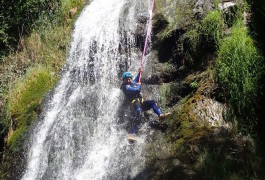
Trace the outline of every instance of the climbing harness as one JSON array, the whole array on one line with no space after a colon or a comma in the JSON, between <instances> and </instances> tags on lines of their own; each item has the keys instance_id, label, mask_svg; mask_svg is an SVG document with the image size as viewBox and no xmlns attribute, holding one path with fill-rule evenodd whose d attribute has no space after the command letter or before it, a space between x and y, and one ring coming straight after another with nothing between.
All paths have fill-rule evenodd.
<instances>
[{"instance_id":1,"label":"climbing harness","mask_svg":"<svg viewBox=\"0 0 265 180\"><path fill-rule=\"evenodd\" d=\"M142 104L144 100L143 98L137 98L133 99L131 103L133 104L137 101Z\"/></svg>"},{"instance_id":2,"label":"climbing harness","mask_svg":"<svg viewBox=\"0 0 265 180\"><path fill-rule=\"evenodd\" d=\"M140 108L142 105L144 101L145 100L141 97L142 98L136 98L132 100L131 104L131 108L135 113L136 114L137 114L142 111L142 108Z\"/></svg>"},{"instance_id":3,"label":"climbing harness","mask_svg":"<svg viewBox=\"0 0 265 180\"><path fill-rule=\"evenodd\" d=\"M148 36L149 36L151 30L150 27L152 18L152 14L154 6L154 4L155 0L153 0L152 3L152 7L149 20L148 25L148 27L146 33L144 48L142 55L141 63L140 70L141 68L139 78L139 82L141 82L141 78L143 65L144 61L145 53L147 45Z\"/></svg>"}]
</instances>

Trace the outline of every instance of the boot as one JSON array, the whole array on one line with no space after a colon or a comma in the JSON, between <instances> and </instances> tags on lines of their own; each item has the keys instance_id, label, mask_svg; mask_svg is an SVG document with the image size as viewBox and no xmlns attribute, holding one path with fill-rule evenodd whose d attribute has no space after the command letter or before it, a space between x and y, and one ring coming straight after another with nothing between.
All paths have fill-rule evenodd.
<instances>
[{"instance_id":1,"label":"boot","mask_svg":"<svg viewBox=\"0 0 265 180\"><path fill-rule=\"evenodd\" d=\"M136 141L136 135L134 134L129 134L128 139L128 141L132 143Z\"/></svg>"},{"instance_id":2,"label":"boot","mask_svg":"<svg viewBox=\"0 0 265 180\"><path fill-rule=\"evenodd\" d=\"M165 114L161 114L159 117L159 121L161 122L165 120L170 114L171 116L171 113L167 113Z\"/></svg>"}]
</instances>

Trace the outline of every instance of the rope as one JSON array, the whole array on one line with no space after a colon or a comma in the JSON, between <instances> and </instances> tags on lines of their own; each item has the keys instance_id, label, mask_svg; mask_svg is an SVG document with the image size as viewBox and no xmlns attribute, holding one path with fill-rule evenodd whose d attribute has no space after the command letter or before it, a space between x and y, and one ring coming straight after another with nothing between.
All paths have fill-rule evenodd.
<instances>
[{"instance_id":1,"label":"rope","mask_svg":"<svg viewBox=\"0 0 265 180\"><path fill-rule=\"evenodd\" d=\"M150 28L152 18L152 14L154 6L154 4L155 0L153 0L152 3L152 7L149 20L148 25L148 27L146 33L144 48L142 55L141 63L140 68L139 82L141 82L142 70L144 62L145 55L147 44L148 37L150 33L151 29Z\"/></svg>"}]
</instances>

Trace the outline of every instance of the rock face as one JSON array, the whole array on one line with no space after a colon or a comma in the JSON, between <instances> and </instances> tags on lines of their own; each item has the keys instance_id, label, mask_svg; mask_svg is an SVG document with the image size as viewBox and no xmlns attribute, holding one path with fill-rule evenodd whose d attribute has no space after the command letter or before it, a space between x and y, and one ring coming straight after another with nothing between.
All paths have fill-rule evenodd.
<instances>
[{"instance_id":1,"label":"rock face","mask_svg":"<svg viewBox=\"0 0 265 180\"><path fill-rule=\"evenodd\" d=\"M234 176L239 177L244 177L245 169L242 169L242 162L250 161L253 154L253 142L248 138L244 138L237 135L233 132L234 126L225 121L228 114L227 106L222 97L222 93L215 81L213 66L215 60L214 51L209 50L206 55L199 57L200 63L189 65L185 56L188 49L193 47L185 45L185 41L192 41L187 36L187 32L193 29L195 24L199 24L204 16L210 11L217 8L213 0L197 0L195 1L158 1L156 7L155 15L153 19L153 30L154 48L159 62L156 66L156 70L159 74L159 80L162 85L160 86L161 104L165 109L170 109L172 114L167 121L169 128L165 135L169 141L160 146L164 148L157 149L153 156L149 157L150 162L147 170L150 179L174 179L178 178L183 179L210 179L219 178L228 179ZM236 8L235 3L231 2L223 2L222 6L224 13L231 12ZM249 165L244 164L246 169L251 168ZM166 148L168 153L164 153Z\"/></svg>"},{"instance_id":2,"label":"rock face","mask_svg":"<svg viewBox=\"0 0 265 180\"><path fill-rule=\"evenodd\" d=\"M197 103L194 110L194 113L196 113L200 119L209 123L209 126L216 127L220 127L222 126L226 128L230 127L226 124L224 120L224 116L225 108L223 104L216 101L207 97L205 97L198 102Z\"/></svg>"},{"instance_id":3,"label":"rock face","mask_svg":"<svg viewBox=\"0 0 265 180\"><path fill-rule=\"evenodd\" d=\"M218 4L218 8L221 10L222 10L226 11L224 12L231 11L232 8L233 10L236 6L236 3L234 2L224 2L226 3L221 4L223 3Z\"/></svg>"},{"instance_id":4,"label":"rock face","mask_svg":"<svg viewBox=\"0 0 265 180\"><path fill-rule=\"evenodd\" d=\"M214 9L213 8L213 3L212 5L213 1L211 0L198 0L195 2L195 6L193 10L194 13L196 18L198 19L202 19L202 16L210 10Z\"/></svg>"},{"instance_id":5,"label":"rock face","mask_svg":"<svg viewBox=\"0 0 265 180\"><path fill-rule=\"evenodd\" d=\"M237 10L237 4L234 2L226 2L222 3L219 3L218 6L219 10L223 11L224 13L225 19L229 27L230 26L231 26L236 14Z\"/></svg>"}]
</instances>

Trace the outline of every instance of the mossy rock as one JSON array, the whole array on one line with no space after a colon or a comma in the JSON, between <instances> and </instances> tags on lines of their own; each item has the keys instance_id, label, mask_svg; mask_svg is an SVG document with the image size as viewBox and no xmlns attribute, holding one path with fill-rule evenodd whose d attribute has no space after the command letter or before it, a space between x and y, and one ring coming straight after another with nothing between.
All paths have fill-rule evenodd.
<instances>
[{"instance_id":1,"label":"mossy rock","mask_svg":"<svg viewBox=\"0 0 265 180\"><path fill-rule=\"evenodd\" d=\"M44 94L48 92L55 83L56 79L48 68L42 67L36 67L31 69L27 72L25 76L16 81L16 82L10 90L9 95L10 99L7 110L9 119L11 119L14 130L18 127L31 124L28 121L29 114L34 114L37 112L43 98Z\"/></svg>"},{"instance_id":2,"label":"mossy rock","mask_svg":"<svg viewBox=\"0 0 265 180\"><path fill-rule=\"evenodd\" d=\"M155 177L159 177L163 179L181 178L182 179L231 179L236 178L241 179L245 177L254 177L259 165L259 161L255 157L255 151L253 143L251 139L237 136L231 128L223 124L215 125L208 122L210 121L206 117L222 119L224 108L216 111L215 107L215 103L219 105L216 106L224 107L225 106L210 97L215 87L212 70L208 70L201 73L189 75L185 80L187 84L197 81L197 87L188 95L180 100L173 108L172 114L168 120L168 130L166 134L167 139L171 146L173 153L168 157L152 157L153 160L148 167L149 171L153 170L156 172L150 172L150 178ZM170 93L170 83L163 86L162 91L165 95ZM209 108L218 115L212 115L208 110ZM165 103L168 99L164 99ZM203 113L210 113L206 115ZM158 151L156 154L160 154ZM243 164L244 168L241 167Z\"/></svg>"},{"instance_id":3,"label":"mossy rock","mask_svg":"<svg viewBox=\"0 0 265 180\"><path fill-rule=\"evenodd\" d=\"M49 68L43 66L39 66L29 69L25 76L26 77L22 77L14 83L14 85L10 88L9 95L10 99L7 110L8 114L8 118L11 122L9 123L12 125L9 133L9 137L7 141L7 145L4 153L2 165L1 170L3 173L1 179L18 179L18 176L22 173L24 165L25 165L24 161L23 148L25 140L29 132L29 128L31 125L37 118L40 113L41 104L42 100L45 95L55 84L57 79L54 75ZM16 164L12 164L15 160Z\"/></svg>"}]
</instances>

